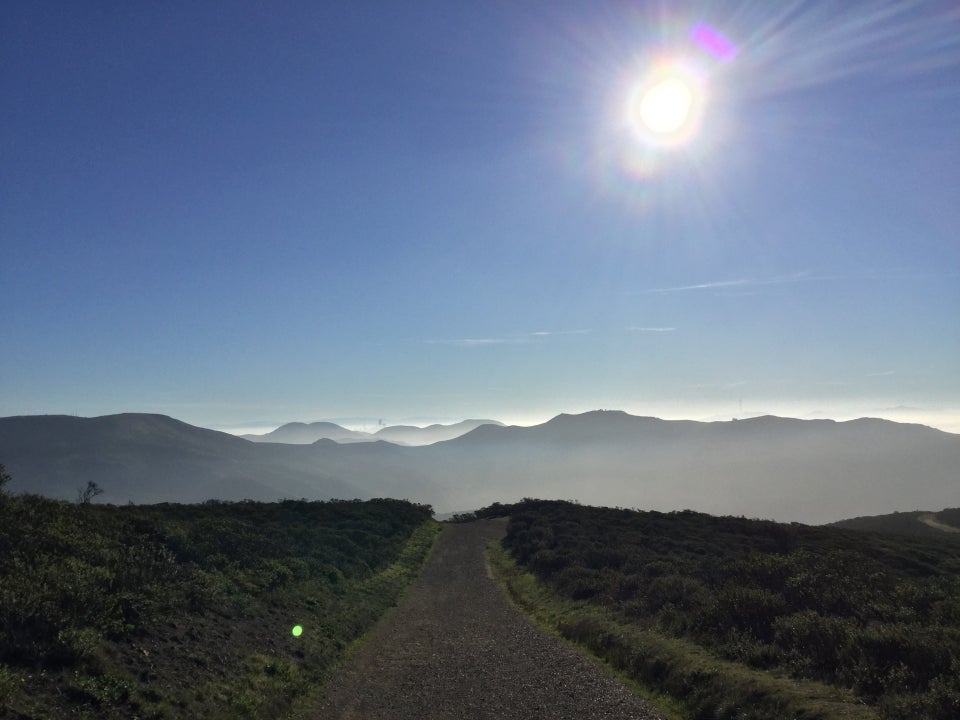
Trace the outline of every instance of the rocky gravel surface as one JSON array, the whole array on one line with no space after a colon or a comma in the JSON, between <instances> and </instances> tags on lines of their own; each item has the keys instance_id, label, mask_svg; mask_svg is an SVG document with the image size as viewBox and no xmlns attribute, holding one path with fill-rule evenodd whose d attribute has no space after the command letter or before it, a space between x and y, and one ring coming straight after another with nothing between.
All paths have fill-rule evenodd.
<instances>
[{"instance_id":1,"label":"rocky gravel surface","mask_svg":"<svg viewBox=\"0 0 960 720\"><path fill-rule=\"evenodd\" d=\"M447 527L421 574L399 605L376 626L365 643L331 682L327 698L315 720L358 719L419 720L437 718L479 719L662 720L661 714L598 665L562 641L535 627L509 604L485 565L484 551L488 543L503 536L504 521L479 521Z\"/></svg>"}]
</instances>

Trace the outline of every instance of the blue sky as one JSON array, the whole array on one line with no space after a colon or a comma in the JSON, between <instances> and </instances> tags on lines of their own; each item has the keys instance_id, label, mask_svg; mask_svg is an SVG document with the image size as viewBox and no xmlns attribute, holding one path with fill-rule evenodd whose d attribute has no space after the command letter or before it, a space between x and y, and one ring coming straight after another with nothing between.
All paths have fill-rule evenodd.
<instances>
[{"instance_id":1,"label":"blue sky","mask_svg":"<svg viewBox=\"0 0 960 720\"><path fill-rule=\"evenodd\" d=\"M954 2L875 2L840 3L479 2L475 3L5 2L0 13L0 414L158 412L214 427L303 420L451 421L480 416L521 423L598 407L697 420L757 412L843 418L866 414L920 421L960 433L960 10ZM630 99L656 66L667 62L695 67L703 105L697 128L675 147L653 144L626 119ZM695 24L706 23L737 46L736 57L722 62L690 40Z\"/></svg>"}]
</instances>

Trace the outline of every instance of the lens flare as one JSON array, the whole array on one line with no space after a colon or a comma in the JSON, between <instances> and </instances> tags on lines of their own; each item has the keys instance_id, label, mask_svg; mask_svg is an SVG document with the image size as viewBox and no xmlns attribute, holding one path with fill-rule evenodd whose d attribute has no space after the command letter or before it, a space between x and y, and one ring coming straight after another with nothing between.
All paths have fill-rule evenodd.
<instances>
[{"instance_id":1,"label":"lens flare","mask_svg":"<svg viewBox=\"0 0 960 720\"><path fill-rule=\"evenodd\" d=\"M292 634L294 637L298 637L302 635L303 631L303 629L301 625L295 625L292 629Z\"/></svg>"},{"instance_id":2,"label":"lens flare","mask_svg":"<svg viewBox=\"0 0 960 720\"><path fill-rule=\"evenodd\" d=\"M699 46L722 62L727 62L733 59L738 53L738 48L727 38L713 28L701 22L694 25L689 36Z\"/></svg>"}]
</instances>

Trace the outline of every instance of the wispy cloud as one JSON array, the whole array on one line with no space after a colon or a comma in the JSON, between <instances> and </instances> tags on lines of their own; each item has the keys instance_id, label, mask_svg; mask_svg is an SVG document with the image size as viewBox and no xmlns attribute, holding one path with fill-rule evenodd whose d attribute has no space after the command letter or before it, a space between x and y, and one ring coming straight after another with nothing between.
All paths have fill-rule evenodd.
<instances>
[{"instance_id":1,"label":"wispy cloud","mask_svg":"<svg viewBox=\"0 0 960 720\"><path fill-rule=\"evenodd\" d=\"M460 338L458 339L428 340L425 343L436 345L448 345L460 347L479 347L509 344L518 344L532 341L528 338Z\"/></svg>"},{"instance_id":2,"label":"wispy cloud","mask_svg":"<svg viewBox=\"0 0 960 720\"><path fill-rule=\"evenodd\" d=\"M882 377L886 377L890 376L895 375L895 370L888 370L884 371L872 373L868 373L865 377L871 378Z\"/></svg>"},{"instance_id":3,"label":"wispy cloud","mask_svg":"<svg viewBox=\"0 0 960 720\"><path fill-rule=\"evenodd\" d=\"M555 336L576 335L588 334L593 331L586 329L579 329L577 330L539 331L504 337L437 339L426 340L426 344L454 346L458 347L471 348L501 345L508 345L527 344L541 341L547 338Z\"/></svg>"},{"instance_id":4,"label":"wispy cloud","mask_svg":"<svg viewBox=\"0 0 960 720\"><path fill-rule=\"evenodd\" d=\"M579 335L588 334L592 332L590 329L578 329L576 330L544 331L537 331L529 334L533 337L543 337L569 335Z\"/></svg>"},{"instance_id":5,"label":"wispy cloud","mask_svg":"<svg viewBox=\"0 0 960 720\"><path fill-rule=\"evenodd\" d=\"M742 279L736 280L715 281L691 285L680 286L665 288L655 288L643 291L650 294L691 291L728 288L750 286L758 283L756 281Z\"/></svg>"},{"instance_id":6,"label":"wispy cloud","mask_svg":"<svg viewBox=\"0 0 960 720\"><path fill-rule=\"evenodd\" d=\"M742 289L817 281L840 280L843 276L831 275L818 275L802 272L789 275L766 278L744 278L712 281L695 284L661 288L648 289L642 292L646 294L659 294L694 291L713 290Z\"/></svg>"},{"instance_id":7,"label":"wispy cloud","mask_svg":"<svg viewBox=\"0 0 960 720\"><path fill-rule=\"evenodd\" d=\"M677 331L675 327L653 327L633 326L625 328L631 332L654 333L668 333Z\"/></svg>"}]
</instances>

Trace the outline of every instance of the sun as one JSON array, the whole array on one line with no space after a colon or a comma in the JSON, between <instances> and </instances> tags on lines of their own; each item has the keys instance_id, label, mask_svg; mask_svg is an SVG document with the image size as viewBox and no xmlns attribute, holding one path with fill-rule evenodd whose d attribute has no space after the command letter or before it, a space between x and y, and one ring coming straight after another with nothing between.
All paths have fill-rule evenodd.
<instances>
[{"instance_id":1,"label":"sun","mask_svg":"<svg viewBox=\"0 0 960 720\"><path fill-rule=\"evenodd\" d=\"M672 134L680 130L689 119L693 103L693 92L688 84L677 78L671 77L656 84L644 92L640 99L637 111L639 120L651 131L658 134Z\"/></svg>"},{"instance_id":2,"label":"sun","mask_svg":"<svg viewBox=\"0 0 960 720\"><path fill-rule=\"evenodd\" d=\"M697 135L700 125L704 100L704 90L702 84L695 75L679 66L666 66L658 67L634 87L628 103L628 119L631 126L645 143L660 147L672 147L688 143Z\"/></svg>"}]
</instances>

